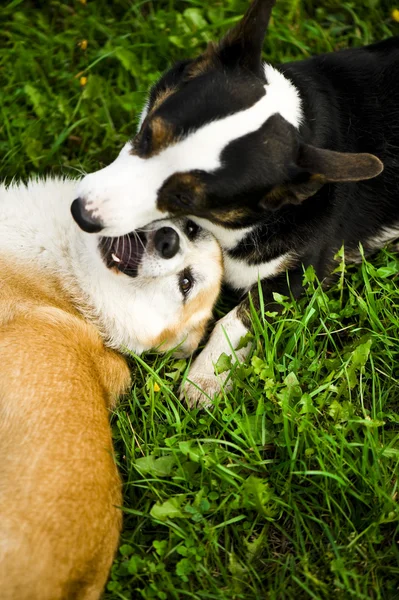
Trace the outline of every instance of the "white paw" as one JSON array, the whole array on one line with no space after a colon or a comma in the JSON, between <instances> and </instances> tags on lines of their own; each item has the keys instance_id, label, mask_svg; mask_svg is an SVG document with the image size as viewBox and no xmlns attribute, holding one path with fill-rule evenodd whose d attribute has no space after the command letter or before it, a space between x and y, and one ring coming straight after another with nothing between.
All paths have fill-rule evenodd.
<instances>
[{"instance_id":1,"label":"white paw","mask_svg":"<svg viewBox=\"0 0 399 600\"><path fill-rule=\"evenodd\" d=\"M217 323L204 349L194 361L189 371L187 379L180 389L180 398L186 401L189 407L206 407L212 405L215 396L223 390L228 392L232 386L230 375L230 369L219 374L215 374L215 365L223 353L230 357L232 364L244 361L250 349L250 344L238 350L234 350L248 331L237 316L237 309L234 309Z\"/></svg>"},{"instance_id":2,"label":"white paw","mask_svg":"<svg viewBox=\"0 0 399 600\"><path fill-rule=\"evenodd\" d=\"M185 401L190 408L201 407L208 407L212 405L215 397L224 389L228 391L231 387L229 380L225 386L225 382L229 374L229 371L216 375L212 372L206 372L196 371L194 362L194 367L189 373L187 379L180 389L180 399Z\"/></svg>"}]
</instances>

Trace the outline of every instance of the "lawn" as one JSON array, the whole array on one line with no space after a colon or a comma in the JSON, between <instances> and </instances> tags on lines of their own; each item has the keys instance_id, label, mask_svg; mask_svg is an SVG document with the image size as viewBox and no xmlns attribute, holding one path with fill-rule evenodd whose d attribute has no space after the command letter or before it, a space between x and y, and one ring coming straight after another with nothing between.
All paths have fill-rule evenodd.
<instances>
[{"instance_id":1,"label":"lawn","mask_svg":"<svg viewBox=\"0 0 399 600\"><path fill-rule=\"evenodd\" d=\"M344 253L337 262L337 281L328 291L322 290L310 269L305 275L307 294L298 304L282 297L283 312L270 323L263 314L254 314L253 352L247 364L235 370L233 390L219 398L211 411L189 411L177 398L177 389L189 363L155 356L132 357L133 388L112 417L115 446L125 489L124 529L106 593L106 599L284 600L293 599L399 599L399 510L398 503L399 425L399 256L389 247L359 266L346 266ZM242 14L247 0L63 1L3 0L1 5L0 92L0 177L8 179L44 172L74 176L109 163L134 129L148 87L174 59L195 54ZM311 54L368 43L399 32L391 1L279 0L265 45L265 58L274 62L305 58ZM216 308L219 316L230 302L227 297Z\"/></svg>"}]
</instances>

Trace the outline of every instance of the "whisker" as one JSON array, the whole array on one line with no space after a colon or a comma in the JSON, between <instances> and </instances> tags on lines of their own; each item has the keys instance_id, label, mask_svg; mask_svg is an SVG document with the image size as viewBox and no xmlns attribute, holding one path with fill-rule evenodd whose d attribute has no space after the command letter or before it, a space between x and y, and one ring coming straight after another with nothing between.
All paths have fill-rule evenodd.
<instances>
[{"instance_id":1,"label":"whisker","mask_svg":"<svg viewBox=\"0 0 399 600\"><path fill-rule=\"evenodd\" d=\"M155 227L149 228L147 228L148 226L144 227L143 227L138 230L133 231L132 233L136 233L141 232L147 233L156 231L156 229Z\"/></svg>"},{"instance_id":2,"label":"whisker","mask_svg":"<svg viewBox=\"0 0 399 600\"><path fill-rule=\"evenodd\" d=\"M137 231L134 231L129 235L133 234L135 238L136 242L136 243L140 243L142 247L144 252L146 251L146 247L144 243L140 237ZM142 231L141 229L140 231Z\"/></svg>"},{"instance_id":3,"label":"whisker","mask_svg":"<svg viewBox=\"0 0 399 600\"><path fill-rule=\"evenodd\" d=\"M128 262L130 262L132 254L132 243L130 235L126 237L128 238L127 239L129 244L129 253Z\"/></svg>"},{"instance_id":4,"label":"whisker","mask_svg":"<svg viewBox=\"0 0 399 600\"><path fill-rule=\"evenodd\" d=\"M111 252L113 241L113 239L112 238L108 238L108 243L107 254Z\"/></svg>"},{"instance_id":5,"label":"whisker","mask_svg":"<svg viewBox=\"0 0 399 600\"><path fill-rule=\"evenodd\" d=\"M122 236L122 257L124 257L125 253L125 240L126 236Z\"/></svg>"}]
</instances>

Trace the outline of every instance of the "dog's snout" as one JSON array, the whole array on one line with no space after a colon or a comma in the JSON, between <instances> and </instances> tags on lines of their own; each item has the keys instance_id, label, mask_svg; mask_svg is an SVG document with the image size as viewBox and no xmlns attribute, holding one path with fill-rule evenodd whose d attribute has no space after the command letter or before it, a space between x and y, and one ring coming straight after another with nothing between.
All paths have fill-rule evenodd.
<instances>
[{"instance_id":1,"label":"dog's snout","mask_svg":"<svg viewBox=\"0 0 399 600\"><path fill-rule=\"evenodd\" d=\"M158 230L155 235L154 242L155 248L161 257L167 259L173 258L179 250L180 245L180 241L178 233L174 229L170 227L163 227Z\"/></svg>"},{"instance_id":2,"label":"dog's snout","mask_svg":"<svg viewBox=\"0 0 399 600\"><path fill-rule=\"evenodd\" d=\"M74 219L79 226L82 230L88 233L99 233L104 228L103 225L98 217L94 217L92 213L85 208L84 201L80 198L76 198L73 202L71 206L71 212Z\"/></svg>"}]
</instances>

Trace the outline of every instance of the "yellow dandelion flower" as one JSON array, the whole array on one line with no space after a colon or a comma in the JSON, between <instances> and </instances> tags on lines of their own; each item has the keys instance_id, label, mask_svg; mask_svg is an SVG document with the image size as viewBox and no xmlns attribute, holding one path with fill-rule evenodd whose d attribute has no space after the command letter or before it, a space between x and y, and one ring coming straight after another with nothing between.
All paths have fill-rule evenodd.
<instances>
[{"instance_id":1,"label":"yellow dandelion flower","mask_svg":"<svg viewBox=\"0 0 399 600\"><path fill-rule=\"evenodd\" d=\"M86 50L88 46L88 41L86 40L82 40L79 44L79 45L82 50Z\"/></svg>"},{"instance_id":2,"label":"yellow dandelion flower","mask_svg":"<svg viewBox=\"0 0 399 600\"><path fill-rule=\"evenodd\" d=\"M82 5L86 5L87 4L87 0L79 0L79 1Z\"/></svg>"},{"instance_id":3,"label":"yellow dandelion flower","mask_svg":"<svg viewBox=\"0 0 399 600\"><path fill-rule=\"evenodd\" d=\"M153 386L154 392L159 392L161 388L160 387L158 384L158 383L155 382Z\"/></svg>"},{"instance_id":4,"label":"yellow dandelion flower","mask_svg":"<svg viewBox=\"0 0 399 600\"><path fill-rule=\"evenodd\" d=\"M82 76L81 78L80 76L80 84L81 86L85 86L86 85L88 80L87 77Z\"/></svg>"},{"instance_id":5,"label":"yellow dandelion flower","mask_svg":"<svg viewBox=\"0 0 399 600\"><path fill-rule=\"evenodd\" d=\"M392 16L393 20L399 23L399 8L398 10L397 8L392 11Z\"/></svg>"}]
</instances>

